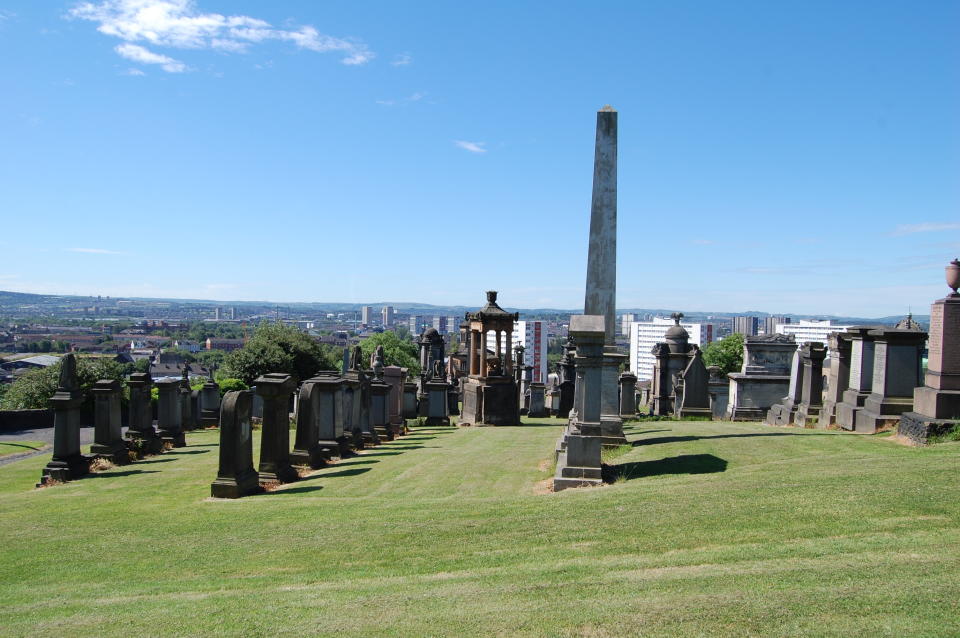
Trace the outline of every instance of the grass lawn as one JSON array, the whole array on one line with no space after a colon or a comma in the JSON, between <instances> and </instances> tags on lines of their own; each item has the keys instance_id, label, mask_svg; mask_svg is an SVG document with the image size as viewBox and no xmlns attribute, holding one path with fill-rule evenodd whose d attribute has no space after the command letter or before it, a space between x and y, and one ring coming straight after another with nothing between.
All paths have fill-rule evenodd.
<instances>
[{"instance_id":1,"label":"grass lawn","mask_svg":"<svg viewBox=\"0 0 960 638\"><path fill-rule=\"evenodd\" d=\"M0 441L0 457L33 452L41 449L48 444L37 441L18 441Z\"/></svg>"},{"instance_id":2,"label":"grass lawn","mask_svg":"<svg viewBox=\"0 0 960 638\"><path fill-rule=\"evenodd\" d=\"M560 421L545 419L520 428L425 428L275 492L234 501L208 501L209 485L216 475L218 432L189 433L186 448L59 487L33 490L48 454L0 466L0 635L7 636L592 636L957 636L960 627L960 442L913 449L880 437L731 423L657 422L629 425L628 438L636 445L609 455L619 481L607 487L544 494L538 485L552 474L552 447L561 430Z\"/></svg>"}]
</instances>

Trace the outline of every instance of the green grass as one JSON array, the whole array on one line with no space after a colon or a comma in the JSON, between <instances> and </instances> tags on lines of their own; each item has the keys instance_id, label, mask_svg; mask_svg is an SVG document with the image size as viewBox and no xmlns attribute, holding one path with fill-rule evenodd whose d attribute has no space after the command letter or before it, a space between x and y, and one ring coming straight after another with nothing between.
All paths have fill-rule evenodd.
<instances>
[{"instance_id":1,"label":"green grass","mask_svg":"<svg viewBox=\"0 0 960 638\"><path fill-rule=\"evenodd\" d=\"M0 457L28 453L44 448L47 444L43 442L35 441L18 441L0 441Z\"/></svg>"},{"instance_id":2,"label":"green grass","mask_svg":"<svg viewBox=\"0 0 960 638\"><path fill-rule=\"evenodd\" d=\"M217 431L188 434L188 447L90 478L47 489L33 490L47 455L0 466L0 635L7 636L632 636L947 636L960 634L960 442L915 449L876 437L730 423L660 422L627 424L628 439L641 444L609 456L620 481L605 487L543 494L560 421L540 420L525 428L425 428L275 492L235 501L207 500L217 461Z\"/></svg>"}]
</instances>

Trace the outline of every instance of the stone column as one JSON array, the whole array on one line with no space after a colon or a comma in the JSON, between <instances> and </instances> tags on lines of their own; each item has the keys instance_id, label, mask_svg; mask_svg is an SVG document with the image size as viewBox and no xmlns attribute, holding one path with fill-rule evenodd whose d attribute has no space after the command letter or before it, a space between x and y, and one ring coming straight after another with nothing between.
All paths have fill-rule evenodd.
<instances>
[{"instance_id":1,"label":"stone column","mask_svg":"<svg viewBox=\"0 0 960 638\"><path fill-rule=\"evenodd\" d=\"M255 379L256 392L263 398L263 413L259 470L259 482L264 483L277 481L283 483L296 481L299 477L290 462L289 412L288 408L290 397L295 388L295 381L290 375L281 373L270 373Z\"/></svg>"},{"instance_id":2,"label":"stone column","mask_svg":"<svg viewBox=\"0 0 960 638\"><path fill-rule=\"evenodd\" d=\"M91 447L91 454L99 458L104 458L115 464L125 464L129 462L129 455L122 434L121 393L121 381L108 379L98 381L91 390L94 396L95 440Z\"/></svg>"},{"instance_id":3,"label":"stone column","mask_svg":"<svg viewBox=\"0 0 960 638\"><path fill-rule=\"evenodd\" d=\"M622 372L619 377L620 397L620 413L622 417L631 417L636 415L636 403L635 394L636 390L637 376L630 372Z\"/></svg>"},{"instance_id":4,"label":"stone column","mask_svg":"<svg viewBox=\"0 0 960 638\"><path fill-rule=\"evenodd\" d=\"M928 334L918 330L897 329L893 330L878 329L869 331L875 341L873 375L870 395L865 399L863 410L857 413L854 428L856 432L871 433L896 427L902 414L913 411L913 398L915 389L923 384L921 356Z\"/></svg>"},{"instance_id":5,"label":"stone column","mask_svg":"<svg viewBox=\"0 0 960 638\"><path fill-rule=\"evenodd\" d=\"M136 441L143 452L156 454L162 450L162 442L153 425L151 390L153 383L150 373L132 373L126 384L130 391L128 410L128 425L127 436L131 441Z\"/></svg>"},{"instance_id":6,"label":"stone column","mask_svg":"<svg viewBox=\"0 0 960 638\"><path fill-rule=\"evenodd\" d=\"M297 396L296 430L294 448L290 455L290 460L292 464L307 466L313 469L325 466L325 460L320 452L319 441L319 430L317 416L319 408L319 392L311 379L303 383Z\"/></svg>"},{"instance_id":7,"label":"stone column","mask_svg":"<svg viewBox=\"0 0 960 638\"><path fill-rule=\"evenodd\" d=\"M527 415L532 418L543 418L549 416L546 404L546 387L543 383L537 382L532 382L529 387L529 402Z\"/></svg>"},{"instance_id":8,"label":"stone column","mask_svg":"<svg viewBox=\"0 0 960 638\"><path fill-rule=\"evenodd\" d=\"M200 407L200 426L207 427L217 426L219 420L220 406L220 394L218 385L213 379L209 379L203 386L201 390Z\"/></svg>"},{"instance_id":9,"label":"stone column","mask_svg":"<svg viewBox=\"0 0 960 638\"><path fill-rule=\"evenodd\" d=\"M223 398L219 420L220 426L219 466L217 478L211 485L211 496L217 498L238 498L263 491L259 484L258 475L253 465L252 436L251 429L252 391L229 391Z\"/></svg>"},{"instance_id":10,"label":"stone column","mask_svg":"<svg viewBox=\"0 0 960 638\"><path fill-rule=\"evenodd\" d=\"M350 438L344 430L343 378L333 375L319 375L310 380L313 386L313 392L316 398L315 409L315 418L317 426L320 454L324 459L338 457L342 458L353 455L350 446Z\"/></svg>"},{"instance_id":11,"label":"stone column","mask_svg":"<svg viewBox=\"0 0 960 638\"><path fill-rule=\"evenodd\" d=\"M188 375L188 369L185 365L183 372L183 376L180 383L180 398L181 420L181 426L183 430L188 431L196 429L197 425L193 409L192 392Z\"/></svg>"},{"instance_id":12,"label":"stone column","mask_svg":"<svg viewBox=\"0 0 960 638\"><path fill-rule=\"evenodd\" d=\"M371 398L370 415L371 427L380 439L394 440L395 434L393 430L390 426L389 399L391 394L391 386L382 379L374 378L370 384L370 394Z\"/></svg>"},{"instance_id":13,"label":"stone column","mask_svg":"<svg viewBox=\"0 0 960 638\"><path fill-rule=\"evenodd\" d=\"M804 368L800 350L793 352L791 363L789 387L787 396L783 397L779 403L772 406L766 414L766 424L785 426L793 423L797 407L800 403L804 379Z\"/></svg>"},{"instance_id":14,"label":"stone column","mask_svg":"<svg viewBox=\"0 0 960 638\"><path fill-rule=\"evenodd\" d=\"M506 331L506 335L505 352L509 354L509 353L513 352L512 345L512 331ZM507 355L505 362L505 374L511 377L513 369L513 365L511 357Z\"/></svg>"},{"instance_id":15,"label":"stone column","mask_svg":"<svg viewBox=\"0 0 960 638\"><path fill-rule=\"evenodd\" d=\"M402 434L401 430L404 424L403 413L403 396L404 370L398 366L386 366L384 369L384 380L390 387L388 415L390 424L394 431L394 434Z\"/></svg>"},{"instance_id":16,"label":"stone column","mask_svg":"<svg viewBox=\"0 0 960 638\"><path fill-rule=\"evenodd\" d=\"M166 379L155 382L158 389L158 420L159 434L163 443L170 443L174 448L186 446L185 437L182 427L182 412L180 404L180 380Z\"/></svg>"},{"instance_id":17,"label":"stone column","mask_svg":"<svg viewBox=\"0 0 960 638\"><path fill-rule=\"evenodd\" d=\"M862 410L865 400L869 396L872 384L874 357L874 338L869 333L872 326L853 326L847 330L846 334L851 342L850 370L848 387L843 393L841 402L836 406L836 422L843 430L855 430L856 413Z\"/></svg>"},{"instance_id":18,"label":"stone column","mask_svg":"<svg viewBox=\"0 0 960 638\"><path fill-rule=\"evenodd\" d=\"M487 377L488 369L486 353L486 341L487 331L482 329L480 336L480 368L479 375L482 377Z\"/></svg>"},{"instance_id":19,"label":"stone column","mask_svg":"<svg viewBox=\"0 0 960 638\"><path fill-rule=\"evenodd\" d=\"M480 355L479 336L479 330L471 330L470 371L471 375L476 376L480 374Z\"/></svg>"},{"instance_id":20,"label":"stone column","mask_svg":"<svg viewBox=\"0 0 960 638\"><path fill-rule=\"evenodd\" d=\"M61 361L61 367L57 392L50 400L50 404L54 411L54 446L52 460L42 469L42 475L37 487L45 485L52 481L66 482L86 475L89 471L90 459L80 453L80 409L83 399L76 372L76 362L75 355L71 353L64 356Z\"/></svg>"},{"instance_id":21,"label":"stone column","mask_svg":"<svg viewBox=\"0 0 960 638\"><path fill-rule=\"evenodd\" d=\"M797 426L804 427L817 422L821 413L823 388L823 362L828 351L822 342L808 342L803 345L799 351L803 367L801 398L794 417L794 422Z\"/></svg>"},{"instance_id":22,"label":"stone column","mask_svg":"<svg viewBox=\"0 0 960 638\"><path fill-rule=\"evenodd\" d=\"M851 349L851 342L845 333L831 333L828 338L830 358L826 396L824 398L818 425L820 427L826 427L836 423L836 407L842 400L843 392L849 388Z\"/></svg>"}]
</instances>

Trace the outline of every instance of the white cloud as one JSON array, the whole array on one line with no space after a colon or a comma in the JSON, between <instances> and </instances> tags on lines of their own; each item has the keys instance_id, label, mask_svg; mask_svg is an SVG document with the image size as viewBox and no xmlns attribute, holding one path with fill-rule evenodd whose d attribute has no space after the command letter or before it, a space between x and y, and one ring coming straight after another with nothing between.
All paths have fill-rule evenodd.
<instances>
[{"instance_id":1,"label":"white cloud","mask_svg":"<svg viewBox=\"0 0 960 638\"><path fill-rule=\"evenodd\" d=\"M129 68L122 74L129 76L142 76L146 75L144 72L136 68Z\"/></svg>"},{"instance_id":2,"label":"white cloud","mask_svg":"<svg viewBox=\"0 0 960 638\"><path fill-rule=\"evenodd\" d=\"M693 239L690 243L697 245L711 245L717 243L713 240L705 239Z\"/></svg>"},{"instance_id":3,"label":"white cloud","mask_svg":"<svg viewBox=\"0 0 960 638\"><path fill-rule=\"evenodd\" d=\"M484 142L474 142L458 140L454 140L454 144L458 147L473 153L484 153L488 151L483 147L487 144Z\"/></svg>"},{"instance_id":4,"label":"white cloud","mask_svg":"<svg viewBox=\"0 0 960 638\"><path fill-rule=\"evenodd\" d=\"M71 248L67 250L70 252L93 254L116 255L124 255L127 253L107 249L93 248Z\"/></svg>"},{"instance_id":5,"label":"white cloud","mask_svg":"<svg viewBox=\"0 0 960 638\"><path fill-rule=\"evenodd\" d=\"M960 229L960 223L951 223L921 222L923 223L903 225L898 226L891 234L895 236L899 236L918 233L956 230Z\"/></svg>"},{"instance_id":6,"label":"white cloud","mask_svg":"<svg viewBox=\"0 0 960 638\"><path fill-rule=\"evenodd\" d=\"M342 63L348 65L364 64L375 57L364 43L350 39L338 38L320 33L315 27L308 25L290 29L276 28L264 20L242 15L227 16L216 13L202 13L193 0L102 0L98 2L80 2L68 12L69 17L97 22L97 30L106 35L116 37L128 42L143 42L154 46L182 49L208 49L231 53L244 52L253 44L271 40L287 41L302 49L318 52L339 52L343 54Z\"/></svg>"},{"instance_id":7,"label":"white cloud","mask_svg":"<svg viewBox=\"0 0 960 638\"><path fill-rule=\"evenodd\" d=\"M173 73L178 73L187 70L186 65L181 62L167 56L152 52L141 46L127 43L128 44L116 45L115 50L120 56L133 61L145 64L159 64L163 70Z\"/></svg>"},{"instance_id":8,"label":"white cloud","mask_svg":"<svg viewBox=\"0 0 960 638\"><path fill-rule=\"evenodd\" d=\"M421 92L415 92L409 96L398 99L376 100L376 103L381 105L388 106L401 105L421 101L428 94Z\"/></svg>"},{"instance_id":9,"label":"white cloud","mask_svg":"<svg viewBox=\"0 0 960 638\"><path fill-rule=\"evenodd\" d=\"M396 55L390 63L393 66L405 66L411 64L413 60L412 56L408 53L402 53L397 55Z\"/></svg>"}]
</instances>

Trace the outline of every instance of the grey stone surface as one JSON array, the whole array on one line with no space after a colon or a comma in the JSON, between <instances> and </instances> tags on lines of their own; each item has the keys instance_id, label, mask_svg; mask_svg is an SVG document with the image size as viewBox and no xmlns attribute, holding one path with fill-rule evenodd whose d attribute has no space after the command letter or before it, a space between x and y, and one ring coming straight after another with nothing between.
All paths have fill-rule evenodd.
<instances>
[{"instance_id":1,"label":"grey stone surface","mask_svg":"<svg viewBox=\"0 0 960 638\"><path fill-rule=\"evenodd\" d=\"M874 352L874 339L870 332L876 326L853 326L845 333L850 342L850 358L847 388L841 396L841 400L836 406L836 424L846 430L855 430L856 414L863 409L863 405L871 390L873 378Z\"/></svg>"},{"instance_id":2,"label":"grey stone surface","mask_svg":"<svg viewBox=\"0 0 960 638\"><path fill-rule=\"evenodd\" d=\"M76 357L71 352L62 358L57 391L49 402L54 411L54 445L52 458L43 469L38 487L45 485L52 481L66 482L84 476L89 472L90 458L80 453L80 409L83 399L76 371Z\"/></svg>"},{"instance_id":3,"label":"grey stone surface","mask_svg":"<svg viewBox=\"0 0 960 638\"><path fill-rule=\"evenodd\" d=\"M278 482L285 483L296 481L299 477L297 472L292 466L290 460L290 445L289 402L296 385L294 380L290 375L281 373L271 373L258 377L255 381L256 392L263 399L263 414L260 457L258 469L260 483Z\"/></svg>"},{"instance_id":4,"label":"grey stone surface","mask_svg":"<svg viewBox=\"0 0 960 638\"><path fill-rule=\"evenodd\" d=\"M130 460L127 448L123 439L122 424L121 397L122 387L120 381L109 379L98 381L91 390L94 397L94 408L95 440L91 447L91 454L99 458L104 458L115 464L126 464Z\"/></svg>"},{"instance_id":5,"label":"grey stone surface","mask_svg":"<svg viewBox=\"0 0 960 638\"><path fill-rule=\"evenodd\" d=\"M320 390L317 383L311 380L307 380L302 384L296 399L297 405L295 438L293 450L290 454L290 462L295 465L301 465L316 469L324 466L327 457L322 453L319 442L320 437L319 428Z\"/></svg>"},{"instance_id":6,"label":"grey stone surface","mask_svg":"<svg viewBox=\"0 0 960 638\"><path fill-rule=\"evenodd\" d=\"M620 413L622 417L631 417L636 415L636 390L637 376L630 372L622 372L619 377L620 395Z\"/></svg>"},{"instance_id":7,"label":"grey stone surface","mask_svg":"<svg viewBox=\"0 0 960 638\"><path fill-rule=\"evenodd\" d=\"M159 435L164 443L168 443L174 447L182 447L186 445L184 432L182 426L182 416L180 389L180 381L175 379L163 379L155 383L158 390L158 403L157 420Z\"/></svg>"},{"instance_id":8,"label":"grey stone surface","mask_svg":"<svg viewBox=\"0 0 960 638\"><path fill-rule=\"evenodd\" d=\"M230 391L225 394L222 404L220 422L219 467L217 477L211 485L211 496L217 498L237 498L262 492L258 474L253 465L252 434L251 429L252 391Z\"/></svg>"},{"instance_id":9,"label":"grey stone surface","mask_svg":"<svg viewBox=\"0 0 960 638\"><path fill-rule=\"evenodd\" d=\"M797 346L792 335L773 334L775 335L749 336L744 339L744 360L741 372L729 374L729 399L726 415L727 420L744 421L763 420L771 407L779 402L788 393L790 380L790 363Z\"/></svg>"},{"instance_id":10,"label":"grey stone surface","mask_svg":"<svg viewBox=\"0 0 960 638\"><path fill-rule=\"evenodd\" d=\"M818 423L819 427L825 427L835 424L837 417L836 408L843 398L843 393L848 389L850 380L851 340L845 333L836 332L829 335L828 341L830 356L830 364L827 379L827 385L824 395L821 413Z\"/></svg>"},{"instance_id":11,"label":"grey stone surface","mask_svg":"<svg viewBox=\"0 0 960 638\"><path fill-rule=\"evenodd\" d=\"M702 359L702 352L698 346L691 344L688 353L688 361L686 367L678 376L675 389L675 416L682 418L687 417L698 417L707 420L712 419L712 413L709 389L709 373Z\"/></svg>"},{"instance_id":12,"label":"grey stone surface","mask_svg":"<svg viewBox=\"0 0 960 638\"><path fill-rule=\"evenodd\" d=\"M960 419L960 294L953 292L944 298L936 301L931 305L929 338L928 347L929 352L927 369L924 379L924 386L914 389L914 412L934 421L945 419L955 420ZM947 267L948 285L952 285L951 278L955 278L960 270L960 262L955 260Z\"/></svg>"},{"instance_id":13,"label":"grey stone surface","mask_svg":"<svg viewBox=\"0 0 960 638\"><path fill-rule=\"evenodd\" d=\"M543 418L549 416L546 405L546 386L542 383L536 382L532 382L529 387L529 394L530 400L528 410L528 416L532 418Z\"/></svg>"},{"instance_id":14,"label":"grey stone surface","mask_svg":"<svg viewBox=\"0 0 960 638\"><path fill-rule=\"evenodd\" d=\"M152 379L149 373L132 373L127 381L129 391L128 416L128 429L126 433L127 438L134 440L148 453L158 454L162 448L162 441L153 424L151 397Z\"/></svg>"},{"instance_id":15,"label":"grey stone surface","mask_svg":"<svg viewBox=\"0 0 960 638\"><path fill-rule=\"evenodd\" d=\"M903 413L913 411L914 390L923 384L921 355L928 335L920 330L895 330L877 329L869 331L875 342L871 391L864 401L862 410L856 414L854 428L856 432L869 433L895 428Z\"/></svg>"},{"instance_id":16,"label":"grey stone surface","mask_svg":"<svg viewBox=\"0 0 960 638\"><path fill-rule=\"evenodd\" d=\"M794 418L794 423L801 427L817 425L821 414L823 395L823 365L827 352L826 346L821 342L808 342L803 345L799 351L803 367L802 384L800 399Z\"/></svg>"}]
</instances>

